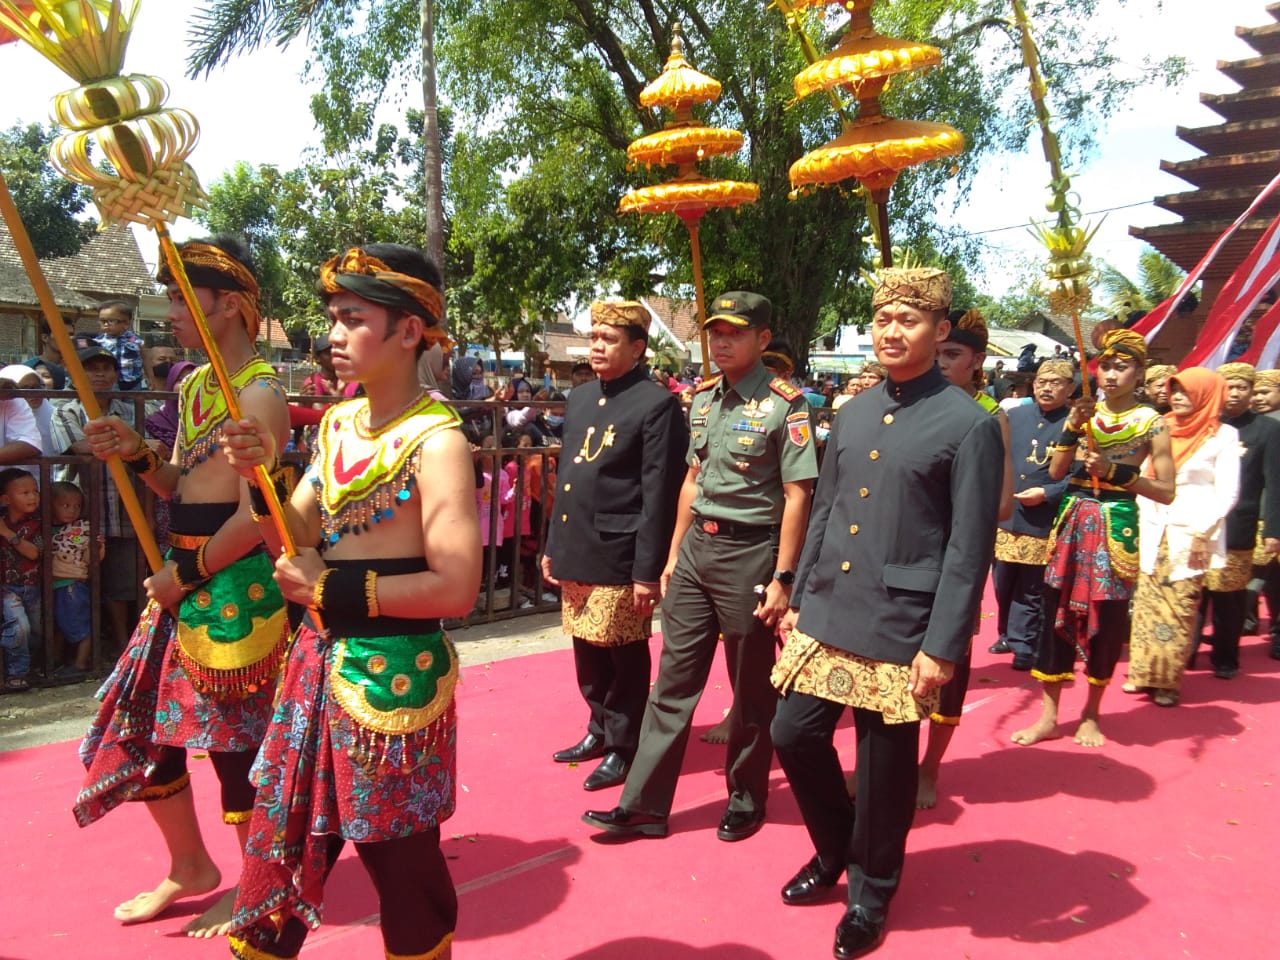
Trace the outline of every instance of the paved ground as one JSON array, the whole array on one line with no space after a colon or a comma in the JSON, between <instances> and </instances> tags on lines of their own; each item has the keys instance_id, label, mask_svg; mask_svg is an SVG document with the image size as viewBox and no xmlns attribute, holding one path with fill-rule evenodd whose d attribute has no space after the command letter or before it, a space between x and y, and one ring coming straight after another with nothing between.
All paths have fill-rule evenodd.
<instances>
[{"instance_id":1,"label":"paved ground","mask_svg":"<svg viewBox=\"0 0 1280 960\"><path fill-rule=\"evenodd\" d=\"M96 710L97 702L93 696L99 684L96 680L73 685L53 687L0 697L0 752L63 741L81 736ZM569 640L561 631L560 613L556 612L466 627L451 632L463 666L500 660L564 648L569 645ZM655 629L661 628L655 617Z\"/></svg>"}]
</instances>

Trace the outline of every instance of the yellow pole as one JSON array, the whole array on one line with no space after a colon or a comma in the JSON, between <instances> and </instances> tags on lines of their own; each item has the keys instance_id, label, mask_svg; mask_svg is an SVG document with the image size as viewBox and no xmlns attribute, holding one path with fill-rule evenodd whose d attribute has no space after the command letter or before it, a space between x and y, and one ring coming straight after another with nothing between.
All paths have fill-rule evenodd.
<instances>
[{"instance_id":1,"label":"yellow pole","mask_svg":"<svg viewBox=\"0 0 1280 960\"><path fill-rule=\"evenodd\" d=\"M170 236L166 222L156 220L154 226L162 251L194 322L228 408L228 415L235 420L243 419L236 393L232 387L230 375L208 328L207 321L199 304L179 253ZM265 464L255 469L255 480L265 499L274 525L287 555L291 557L297 556L297 548L269 471Z\"/></svg>"},{"instance_id":2,"label":"yellow pole","mask_svg":"<svg viewBox=\"0 0 1280 960\"><path fill-rule=\"evenodd\" d=\"M1089 382L1089 372L1080 322L1079 311L1073 311L1074 333L1079 354L1082 384L1082 396L1086 399L1090 398L1092 393ZM1085 424L1085 436L1088 447L1092 451L1097 451L1097 443L1093 433L1091 421ZM1092 477L1092 491L1096 497L1099 493L1099 481L1097 477Z\"/></svg>"},{"instance_id":3,"label":"yellow pole","mask_svg":"<svg viewBox=\"0 0 1280 960\"><path fill-rule=\"evenodd\" d=\"M686 226L690 236L692 256L692 265L695 289L696 317L698 327L702 357L702 374L704 378L711 377L708 335L704 325L706 320L705 293L702 272L699 231L699 221L701 213L694 215L680 215Z\"/></svg>"},{"instance_id":4,"label":"yellow pole","mask_svg":"<svg viewBox=\"0 0 1280 960\"><path fill-rule=\"evenodd\" d=\"M99 419L102 415L96 396L89 382L25 228L4 178L0 173L0 210L29 278L52 335L62 355L64 364L88 419ZM158 572L164 562L129 472L119 454L113 454L105 462L152 572Z\"/></svg>"}]
</instances>

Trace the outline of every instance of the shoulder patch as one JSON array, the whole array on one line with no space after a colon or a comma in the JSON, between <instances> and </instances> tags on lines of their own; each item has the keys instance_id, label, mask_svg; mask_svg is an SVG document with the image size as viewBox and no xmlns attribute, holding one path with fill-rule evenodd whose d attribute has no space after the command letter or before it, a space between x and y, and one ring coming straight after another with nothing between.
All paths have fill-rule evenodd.
<instances>
[{"instance_id":1,"label":"shoulder patch","mask_svg":"<svg viewBox=\"0 0 1280 960\"><path fill-rule=\"evenodd\" d=\"M774 378L769 385L771 390L781 396L789 402L802 395L802 391L789 382L781 378Z\"/></svg>"},{"instance_id":2,"label":"shoulder patch","mask_svg":"<svg viewBox=\"0 0 1280 960\"><path fill-rule=\"evenodd\" d=\"M706 379L696 388L695 393L704 391L712 388L718 384L722 378L721 374L713 377Z\"/></svg>"}]
</instances>

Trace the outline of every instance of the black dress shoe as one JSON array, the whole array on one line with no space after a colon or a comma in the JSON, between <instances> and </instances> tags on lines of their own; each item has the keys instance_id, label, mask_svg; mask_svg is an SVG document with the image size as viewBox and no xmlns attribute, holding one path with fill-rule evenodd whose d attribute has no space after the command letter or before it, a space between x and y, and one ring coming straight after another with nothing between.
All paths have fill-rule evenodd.
<instances>
[{"instance_id":1,"label":"black dress shoe","mask_svg":"<svg viewBox=\"0 0 1280 960\"><path fill-rule=\"evenodd\" d=\"M1219 666L1213 668L1213 675L1215 678L1227 680L1233 679L1238 673L1238 667L1232 666Z\"/></svg>"},{"instance_id":2,"label":"black dress shoe","mask_svg":"<svg viewBox=\"0 0 1280 960\"><path fill-rule=\"evenodd\" d=\"M857 905L850 907L837 927L833 950L833 956L839 960L848 960L870 953L879 946L884 934L884 920L872 920L863 907Z\"/></svg>"},{"instance_id":3,"label":"black dress shoe","mask_svg":"<svg viewBox=\"0 0 1280 960\"><path fill-rule=\"evenodd\" d=\"M1019 653L1014 655L1012 662L1012 670L1026 672L1034 668L1036 657L1032 654L1023 654Z\"/></svg>"},{"instance_id":4,"label":"black dress shoe","mask_svg":"<svg viewBox=\"0 0 1280 960\"><path fill-rule=\"evenodd\" d=\"M726 810L720 822L717 832L717 836L721 841L732 842L747 839L756 833L763 826L765 819L765 812L762 808L754 811L738 811Z\"/></svg>"},{"instance_id":5,"label":"black dress shoe","mask_svg":"<svg viewBox=\"0 0 1280 960\"><path fill-rule=\"evenodd\" d=\"M602 738L588 732L580 742L571 747L553 753L553 761L560 763L582 762L602 757L605 753L605 746Z\"/></svg>"},{"instance_id":6,"label":"black dress shoe","mask_svg":"<svg viewBox=\"0 0 1280 960\"><path fill-rule=\"evenodd\" d=\"M625 780L628 768L628 764L619 753L612 751L605 754L601 762L596 768L586 779L583 785L585 790L594 791L622 784Z\"/></svg>"},{"instance_id":7,"label":"black dress shoe","mask_svg":"<svg viewBox=\"0 0 1280 960\"><path fill-rule=\"evenodd\" d=\"M1006 654L1012 652L1012 649L1008 643L1004 640L999 640L988 648L989 653L996 654Z\"/></svg>"},{"instance_id":8,"label":"black dress shoe","mask_svg":"<svg viewBox=\"0 0 1280 960\"><path fill-rule=\"evenodd\" d=\"M668 830L667 817L628 811L621 807L616 807L609 811L587 811L582 818L583 822L618 836L640 836L654 838L666 837Z\"/></svg>"},{"instance_id":9,"label":"black dress shoe","mask_svg":"<svg viewBox=\"0 0 1280 960\"><path fill-rule=\"evenodd\" d=\"M811 902L818 899L829 890L835 886L844 870L839 867L833 869L824 867L820 857L816 855L781 889L781 898L785 904L794 905Z\"/></svg>"}]
</instances>

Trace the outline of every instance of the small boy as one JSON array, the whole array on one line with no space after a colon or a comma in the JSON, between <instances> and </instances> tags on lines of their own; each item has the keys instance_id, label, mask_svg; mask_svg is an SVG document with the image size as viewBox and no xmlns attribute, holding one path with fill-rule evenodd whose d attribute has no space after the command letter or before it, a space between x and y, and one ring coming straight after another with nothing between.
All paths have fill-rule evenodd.
<instances>
[{"instance_id":1,"label":"small boy","mask_svg":"<svg viewBox=\"0 0 1280 960\"><path fill-rule=\"evenodd\" d=\"M145 371L142 354L144 342L141 337L131 329L134 317L134 306L125 300L113 300L102 304L99 309L100 335L94 339L98 344L115 358L119 374L118 387L122 392L144 388Z\"/></svg>"},{"instance_id":2,"label":"small boy","mask_svg":"<svg viewBox=\"0 0 1280 960\"><path fill-rule=\"evenodd\" d=\"M39 629L41 589L40 585L42 540L38 513L39 493L35 478L21 468L11 467L0 471L0 564L3 571L3 628L0 632L0 643L7 653L5 692L19 692L29 689L28 673L30 668L30 637Z\"/></svg>"},{"instance_id":3,"label":"small boy","mask_svg":"<svg viewBox=\"0 0 1280 960\"><path fill-rule=\"evenodd\" d=\"M91 594L88 581L90 532L88 520L82 518L83 494L78 486L71 482L59 481L50 485L54 526L52 538L53 615L65 645L74 649L71 660L54 670L53 677L60 680L82 679L88 675L91 652ZM105 555L105 540L100 536L98 561Z\"/></svg>"}]
</instances>

